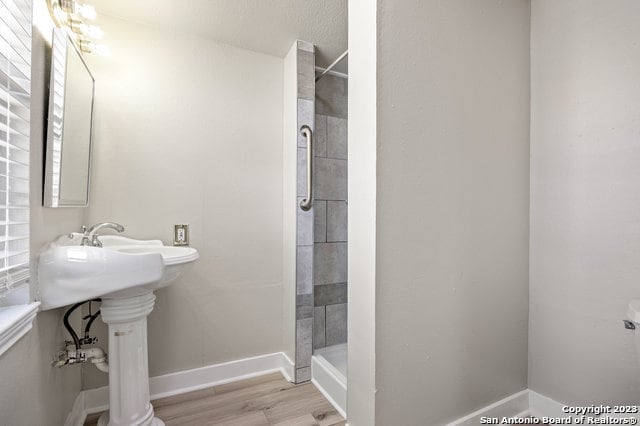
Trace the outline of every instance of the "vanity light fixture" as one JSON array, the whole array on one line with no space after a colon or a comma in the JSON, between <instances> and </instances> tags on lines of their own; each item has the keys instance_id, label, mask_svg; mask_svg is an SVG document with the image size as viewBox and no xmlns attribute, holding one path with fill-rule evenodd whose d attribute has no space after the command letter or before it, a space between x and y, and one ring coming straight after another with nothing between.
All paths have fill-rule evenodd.
<instances>
[{"instance_id":1,"label":"vanity light fixture","mask_svg":"<svg viewBox=\"0 0 640 426\"><path fill-rule=\"evenodd\" d=\"M80 4L76 3L77 11L77 13L81 15L84 18L90 20L95 20L97 17L97 13L95 7L91 5L85 4Z\"/></svg>"},{"instance_id":2,"label":"vanity light fixture","mask_svg":"<svg viewBox=\"0 0 640 426\"><path fill-rule=\"evenodd\" d=\"M66 28L69 35L77 44L83 53L93 53L104 56L109 55L109 50L107 46L102 44L98 44L94 41L102 38L104 34L103 30L99 27L88 22L96 19L97 15L95 7L89 4L83 3L73 0L48 0L49 11L56 25L61 28Z\"/></svg>"},{"instance_id":3,"label":"vanity light fixture","mask_svg":"<svg viewBox=\"0 0 640 426\"><path fill-rule=\"evenodd\" d=\"M82 21L72 19L69 23L68 27L75 33L86 38L97 39L101 39L104 35L103 30L99 27L95 25L87 24Z\"/></svg>"},{"instance_id":4,"label":"vanity light fixture","mask_svg":"<svg viewBox=\"0 0 640 426\"><path fill-rule=\"evenodd\" d=\"M91 41L80 41L80 48L83 52L88 53L93 53L97 54L101 56L109 56L109 46L102 44L97 44Z\"/></svg>"}]
</instances>

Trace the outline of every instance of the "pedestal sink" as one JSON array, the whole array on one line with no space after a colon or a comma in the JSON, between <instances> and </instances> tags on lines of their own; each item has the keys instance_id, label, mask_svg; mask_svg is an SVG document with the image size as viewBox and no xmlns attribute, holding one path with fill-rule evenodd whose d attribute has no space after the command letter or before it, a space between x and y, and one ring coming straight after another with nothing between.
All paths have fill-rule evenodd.
<instances>
[{"instance_id":1,"label":"pedestal sink","mask_svg":"<svg viewBox=\"0 0 640 426\"><path fill-rule=\"evenodd\" d=\"M102 298L101 315L104 322L108 324L109 338L109 390L110 404L109 413L100 417L98 424L102 426L164 425L162 421L155 417L149 394L147 345L147 317L153 309L155 299L154 290L168 285L176 279L185 265L198 259L198 251L188 247L164 246L160 240L143 241L119 236L100 236L102 247L78 246L78 234L72 234L72 238L62 237L50 245L40 254L38 262L38 277L42 306L46 309L73 304L98 297Z\"/></svg>"}]
</instances>

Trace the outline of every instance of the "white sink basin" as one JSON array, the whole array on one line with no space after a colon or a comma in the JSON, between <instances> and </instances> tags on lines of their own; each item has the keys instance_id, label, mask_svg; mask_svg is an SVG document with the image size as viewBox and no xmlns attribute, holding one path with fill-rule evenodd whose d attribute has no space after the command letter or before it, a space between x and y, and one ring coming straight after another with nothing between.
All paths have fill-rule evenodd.
<instances>
[{"instance_id":1,"label":"white sink basin","mask_svg":"<svg viewBox=\"0 0 640 426\"><path fill-rule=\"evenodd\" d=\"M145 241L117 236L100 236L103 248L79 245L80 234L73 234L73 238L61 237L40 254L38 262L38 278L42 308L49 309L80 302L99 297L117 298L134 296L166 286L176 279L185 264L195 261L199 256L197 250L189 247L164 246L160 240L149 240Z\"/></svg>"},{"instance_id":2,"label":"white sink basin","mask_svg":"<svg viewBox=\"0 0 640 426\"><path fill-rule=\"evenodd\" d=\"M198 259L198 252L194 248L165 246L158 240L143 241L117 236L99 236L102 247L81 246L82 234L71 234L52 243L40 254L38 261L38 277L42 307L48 309L101 297L101 319L108 325L109 347L109 412L102 415L98 422L98 426L163 426L163 422L155 417L149 394L147 346L147 316L152 312L155 301L154 290L169 284L177 277L185 265Z\"/></svg>"}]
</instances>

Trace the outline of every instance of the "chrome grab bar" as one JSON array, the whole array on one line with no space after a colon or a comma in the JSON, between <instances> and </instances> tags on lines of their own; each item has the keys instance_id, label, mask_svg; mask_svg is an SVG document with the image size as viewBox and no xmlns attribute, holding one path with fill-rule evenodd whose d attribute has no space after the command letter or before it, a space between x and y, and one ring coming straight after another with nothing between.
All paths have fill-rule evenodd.
<instances>
[{"instance_id":1,"label":"chrome grab bar","mask_svg":"<svg viewBox=\"0 0 640 426\"><path fill-rule=\"evenodd\" d=\"M312 208L313 194L313 140L312 131L310 127L304 124L300 129L301 133L306 137L307 143L307 197L300 202L300 208L304 211L308 211Z\"/></svg>"}]
</instances>

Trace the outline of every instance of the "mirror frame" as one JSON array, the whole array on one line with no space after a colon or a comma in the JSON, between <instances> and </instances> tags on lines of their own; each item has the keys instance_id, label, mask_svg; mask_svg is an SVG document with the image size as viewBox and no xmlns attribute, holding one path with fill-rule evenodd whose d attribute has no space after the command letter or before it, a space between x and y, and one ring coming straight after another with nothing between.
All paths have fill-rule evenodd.
<instances>
[{"instance_id":1,"label":"mirror frame","mask_svg":"<svg viewBox=\"0 0 640 426\"><path fill-rule=\"evenodd\" d=\"M94 105L95 101L95 79L87 65L80 51L65 29L61 28L54 28L52 38L51 75L49 91L48 119L45 152L45 162L43 200L43 206L52 208L65 207L88 207L89 199L92 157ZM91 122L89 136L87 187L86 195L84 200L60 200L60 191L63 142L64 112L66 93L65 89L67 73L68 54L70 47L74 49L92 81L91 105L90 118Z\"/></svg>"}]
</instances>

